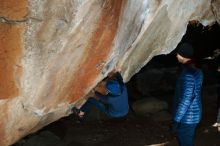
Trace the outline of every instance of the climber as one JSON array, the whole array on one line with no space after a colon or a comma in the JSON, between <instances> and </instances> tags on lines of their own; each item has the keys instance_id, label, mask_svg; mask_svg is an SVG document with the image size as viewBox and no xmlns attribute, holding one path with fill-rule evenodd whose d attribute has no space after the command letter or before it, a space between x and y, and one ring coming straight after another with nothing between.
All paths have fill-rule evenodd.
<instances>
[{"instance_id":1,"label":"climber","mask_svg":"<svg viewBox=\"0 0 220 146\"><path fill-rule=\"evenodd\" d=\"M91 106L95 106L96 107L103 113L107 115L107 117L112 118L116 118L125 116L128 113L129 109L128 100L127 89L119 72L115 72L117 73L110 73L107 78L98 84L95 89L94 95L93 97L89 97L85 104L79 109L74 107L72 110L75 115L82 119L86 114Z\"/></svg>"},{"instance_id":2,"label":"climber","mask_svg":"<svg viewBox=\"0 0 220 146\"><path fill-rule=\"evenodd\" d=\"M177 136L178 141L180 146L193 146L193 143L195 131L197 124L200 122L201 118L201 91L203 79L203 74L201 70L196 67L194 62L193 61L193 56L194 52L193 48L190 44L186 43L182 43L178 48L177 55L176 54L177 59L182 65L182 71L177 80L175 94L173 102L173 131Z\"/></svg>"}]
</instances>

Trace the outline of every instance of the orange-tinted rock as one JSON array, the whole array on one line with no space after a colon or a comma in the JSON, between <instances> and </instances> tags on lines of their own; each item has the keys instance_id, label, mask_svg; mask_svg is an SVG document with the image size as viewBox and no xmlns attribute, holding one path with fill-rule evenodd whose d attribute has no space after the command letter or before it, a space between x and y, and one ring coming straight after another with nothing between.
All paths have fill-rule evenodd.
<instances>
[{"instance_id":1,"label":"orange-tinted rock","mask_svg":"<svg viewBox=\"0 0 220 146\"><path fill-rule=\"evenodd\" d=\"M21 20L25 18L27 14L28 9L26 8L28 7L27 4L27 0L0 0L0 17L4 17L11 20Z\"/></svg>"},{"instance_id":2,"label":"orange-tinted rock","mask_svg":"<svg viewBox=\"0 0 220 146\"><path fill-rule=\"evenodd\" d=\"M1 80L0 89L0 99L10 98L15 97L19 95L19 85L18 80L21 74L22 68L20 65L19 60L21 56L22 50L22 38L24 27L19 25L13 25L3 24L4 23L0 24L0 82Z\"/></svg>"},{"instance_id":3,"label":"orange-tinted rock","mask_svg":"<svg viewBox=\"0 0 220 146\"><path fill-rule=\"evenodd\" d=\"M66 93L69 91L78 91L76 92L71 92L68 100L73 101L75 101L81 97L83 97L86 92L85 88L86 89L88 89L100 73L100 72L103 68L103 65L101 68L97 69L95 66L101 62L99 61L107 61L107 58L111 51L112 44L117 32L119 20L120 13L122 5L122 1L120 0L111 0L106 2L106 6L102 9L104 9L100 18L97 24L96 29L92 35L91 39L88 42L85 53L83 58L84 58L82 62L80 62L80 66L84 68L78 70L75 74L77 74L77 78L70 83L70 89L67 88L67 90L63 92ZM84 84L79 84L79 80L82 83Z\"/></svg>"}]
</instances>

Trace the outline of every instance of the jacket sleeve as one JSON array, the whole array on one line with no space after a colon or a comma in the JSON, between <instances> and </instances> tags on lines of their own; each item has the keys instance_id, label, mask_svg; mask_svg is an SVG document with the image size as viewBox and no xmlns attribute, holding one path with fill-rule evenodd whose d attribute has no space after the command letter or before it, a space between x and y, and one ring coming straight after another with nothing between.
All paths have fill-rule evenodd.
<instances>
[{"instance_id":1,"label":"jacket sleeve","mask_svg":"<svg viewBox=\"0 0 220 146\"><path fill-rule=\"evenodd\" d=\"M98 92L95 92L95 95L104 103L108 103L108 96L103 95Z\"/></svg>"},{"instance_id":2,"label":"jacket sleeve","mask_svg":"<svg viewBox=\"0 0 220 146\"><path fill-rule=\"evenodd\" d=\"M179 103L176 104L178 104L177 107L174 119L176 122L180 122L183 117L191 104L194 97L194 90L195 82L192 74L188 74L185 76L185 80L181 83L182 88L182 92Z\"/></svg>"}]
</instances>

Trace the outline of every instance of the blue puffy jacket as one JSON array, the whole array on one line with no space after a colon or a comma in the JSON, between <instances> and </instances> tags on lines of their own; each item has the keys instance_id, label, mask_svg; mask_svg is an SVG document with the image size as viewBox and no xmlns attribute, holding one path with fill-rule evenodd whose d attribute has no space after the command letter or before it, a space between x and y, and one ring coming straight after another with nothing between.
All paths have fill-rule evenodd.
<instances>
[{"instance_id":1,"label":"blue puffy jacket","mask_svg":"<svg viewBox=\"0 0 220 146\"><path fill-rule=\"evenodd\" d=\"M118 73L116 73L116 75L115 82L119 82L118 83L120 89L108 94L109 95L103 95L97 92L95 93L100 99L103 103L107 105L107 114L111 117L122 117L126 115L128 113L129 109L128 98L126 85L123 82L123 80L120 74Z\"/></svg>"},{"instance_id":2,"label":"blue puffy jacket","mask_svg":"<svg viewBox=\"0 0 220 146\"><path fill-rule=\"evenodd\" d=\"M177 81L176 88L173 105L173 113L174 121L187 124L195 124L200 122L201 118L202 109L201 104L201 91L203 79L203 74L201 70L197 68L184 65L183 70L180 75Z\"/></svg>"}]
</instances>

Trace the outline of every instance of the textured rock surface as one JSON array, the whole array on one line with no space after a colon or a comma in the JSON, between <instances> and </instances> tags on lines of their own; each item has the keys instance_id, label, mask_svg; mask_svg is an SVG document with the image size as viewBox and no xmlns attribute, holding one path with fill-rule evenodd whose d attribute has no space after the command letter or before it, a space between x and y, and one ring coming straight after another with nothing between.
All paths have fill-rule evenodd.
<instances>
[{"instance_id":1,"label":"textured rock surface","mask_svg":"<svg viewBox=\"0 0 220 146\"><path fill-rule=\"evenodd\" d=\"M213 0L212 5L213 9L212 7L213 11L213 12L215 16L216 21L217 19L218 24L220 24L220 0Z\"/></svg>"},{"instance_id":2,"label":"textured rock surface","mask_svg":"<svg viewBox=\"0 0 220 146\"><path fill-rule=\"evenodd\" d=\"M120 0L43 0L0 0L0 110L0 146L9 145L21 138L60 118L69 114L69 110L71 106L82 103L77 101L81 101L88 92L114 68L121 71L126 81L151 59L154 55L168 53L175 48L185 33L187 24L191 20L197 20L206 25L210 24L214 21L219 20L217 1L211 6L211 0L135 0L137 1L130 0L126 1ZM211 8L215 8L215 15L213 15Z\"/></svg>"}]
</instances>

